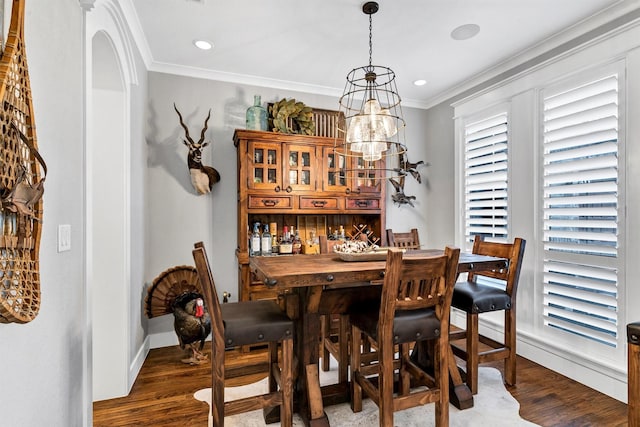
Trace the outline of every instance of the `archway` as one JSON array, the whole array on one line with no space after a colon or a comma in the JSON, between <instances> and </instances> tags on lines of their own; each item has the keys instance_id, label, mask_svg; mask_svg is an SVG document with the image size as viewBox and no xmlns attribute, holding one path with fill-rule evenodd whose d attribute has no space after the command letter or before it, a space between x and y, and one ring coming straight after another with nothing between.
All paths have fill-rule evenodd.
<instances>
[{"instance_id":1,"label":"archway","mask_svg":"<svg viewBox=\"0 0 640 427\"><path fill-rule=\"evenodd\" d=\"M91 83L88 109L86 189L87 215L87 284L91 297L93 401L127 395L129 390L128 375L129 333L128 317L129 311L127 258L127 169L126 164L128 139L126 130L127 94L117 54L111 41L105 33L97 32L91 40Z\"/></svg>"}]
</instances>

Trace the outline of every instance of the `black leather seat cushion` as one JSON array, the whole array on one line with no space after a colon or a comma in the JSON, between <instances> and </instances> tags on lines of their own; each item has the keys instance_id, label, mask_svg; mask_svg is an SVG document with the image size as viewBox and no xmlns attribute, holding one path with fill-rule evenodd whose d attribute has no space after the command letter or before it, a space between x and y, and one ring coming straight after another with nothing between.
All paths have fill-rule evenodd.
<instances>
[{"instance_id":1,"label":"black leather seat cushion","mask_svg":"<svg viewBox=\"0 0 640 427\"><path fill-rule=\"evenodd\" d=\"M293 322L280 308L274 301L265 300L221 304L221 310L225 331L225 347L227 348L244 345L256 344L264 342L277 341L293 337L294 328Z\"/></svg>"},{"instance_id":2,"label":"black leather seat cushion","mask_svg":"<svg viewBox=\"0 0 640 427\"><path fill-rule=\"evenodd\" d=\"M452 301L452 306L468 313L479 313L509 309L511 308L511 300L508 294L503 290L494 287L471 281L465 281L455 283Z\"/></svg>"},{"instance_id":3,"label":"black leather seat cushion","mask_svg":"<svg viewBox=\"0 0 640 427\"><path fill-rule=\"evenodd\" d=\"M395 344L432 339L439 337L441 333L440 328L440 323L436 316L434 308L427 308L425 309L396 311L393 330ZM371 307L366 309L355 309L350 315L350 320L351 324L356 326L368 335L378 341L378 319L379 309Z\"/></svg>"},{"instance_id":4,"label":"black leather seat cushion","mask_svg":"<svg viewBox=\"0 0 640 427\"><path fill-rule=\"evenodd\" d=\"M640 345L640 322L634 322L636 323L631 323L627 325L627 329L628 341L629 344Z\"/></svg>"}]
</instances>

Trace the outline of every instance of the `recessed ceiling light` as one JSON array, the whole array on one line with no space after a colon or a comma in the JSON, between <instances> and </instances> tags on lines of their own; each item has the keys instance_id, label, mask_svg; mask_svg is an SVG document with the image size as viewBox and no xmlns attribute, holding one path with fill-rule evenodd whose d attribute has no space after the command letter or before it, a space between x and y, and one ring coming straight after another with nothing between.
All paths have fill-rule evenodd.
<instances>
[{"instance_id":1,"label":"recessed ceiling light","mask_svg":"<svg viewBox=\"0 0 640 427\"><path fill-rule=\"evenodd\" d=\"M451 33L451 37L456 40L466 40L471 38L478 34L480 30L479 26L475 24L466 24L458 27L454 29Z\"/></svg>"},{"instance_id":2,"label":"recessed ceiling light","mask_svg":"<svg viewBox=\"0 0 640 427\"><path fill-rule=\"evenodd\" d=\"M193 44L197 47L202 50L208 50L212 49L213 45L214 44L210 42L205 40L194 40Z\"/></svg>"},{"instance_id":3,"label":"recessed ceiling light","mask_svg":"<svg viewBox=\"0 0 640 427\"><path fill-rule=\"evenodd\" d=\"M419 80L416 80L412 83L416 86L424 86L427 82L426 80L422 79L417 79Z\"/></svg>"}]
</instances>

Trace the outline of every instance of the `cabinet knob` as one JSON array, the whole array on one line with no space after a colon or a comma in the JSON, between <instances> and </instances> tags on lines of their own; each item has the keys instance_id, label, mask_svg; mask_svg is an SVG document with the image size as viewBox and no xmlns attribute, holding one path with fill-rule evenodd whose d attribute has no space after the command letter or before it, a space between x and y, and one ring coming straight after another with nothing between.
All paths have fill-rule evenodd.
<instances>
[{"instance_id":1,"label":"cabinet knob","mask_svg":"<svg viewBox=\"0 0 640 427\"><path fill-rule=\"evenodd\" d=\"M327 201L321 200L314 200L313 203L314 207L320 208L324 207L327 203Z\"/></svg>"},{"instance_id":2,"label":"cabinet knob","mask_svg":"<svg viewBox=\"0 0 640 427\"><path fill-rule=\"evenodd\" d=\"M326 280L329 282L332 282L334 280L334 276L331 274L330 274L326 276Z\"/></svg>"},{"instance_id":3,"label":"cabinet knob","mask_svg":"<svg viewBox=\"0 0 640 427\"><path fill-rule=\"evenodd\" d=\"M347 193L345 194L350 194L352 193L356 194L360 194L361 192L360 188L353 190L349 188L346 188L345 192Z\"/></svg>"},{"instance_id":4,"label":"cabinet knob","mask_svg":"<svg viewBox=\"0 0 640 427\"><path fill-rule=\"evenodd\" d=\"M291 186L286 186L288 187L284 190L288 193L291 193L293 190Z\"/></svg>"},{"instance_id":5,"label":"cabinet knob","mask_svg":"<svg viewBox=\"0 0 640 427\"><path fill-rule=\"evenodd\" d=\"M385 271L383 270L382 272L381 270L379 274L380 278L384 278L385 276Z\"/></svg>"},{"instance_id":6,"label":"cabinet knob","mask_svg":"<svg viewBox=\"0 0 640 427\"><path fill-rule=\"evenodd\" d=\"M277 205L279 201L278 200L268 199L263 199L262 201L264 206L271 207L273 207Z\"/></svg>"},{"instance_id":7,"label":"cabinet knob","mask_svg":"<svg viewBox=\"0 0 640 427\"><path fill-rule=\"evenodd\" d=\"M279 192L281 191L281 187L279 185L275 187L274 190L275 192Z\"/></svg>"},{"instance_id":8,"label":"cabinet knob","mask_svg":"<svg viewBox=\"0 0 640 427\"><path fill-rule=\"evenodd\" d=\"M264 282L268 287L272 287L276 285L277 284L277 280L272 278L267 278Z\"/></svg>"}]
</instances>

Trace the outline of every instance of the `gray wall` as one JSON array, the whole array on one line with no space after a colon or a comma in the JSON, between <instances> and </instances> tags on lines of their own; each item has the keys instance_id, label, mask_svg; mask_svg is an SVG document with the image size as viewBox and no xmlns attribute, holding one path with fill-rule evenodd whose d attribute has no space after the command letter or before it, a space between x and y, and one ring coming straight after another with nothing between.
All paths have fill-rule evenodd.
<instances>
[{"instance_id":1,"label":"gray wall","mask_svg":"<svg viewBox=\"0 0 640 427\"><path fill-rule=\"evenodd\" d=\"M152 72L149 76L148 112L146 122L146 141L148 153L148 178L149 182L147 235L148 247L146 278L149 283L162 271L175 265L192 264L191 251L194 242L202 240L207 247L219 292L226 290L232 294L232 300L237 299L236 224L236 200L237 196L236 153L232 138L234 130L245 126L245 111L253 102L253 94L261 94L263 104L285 98L294 98L316 108L338 110L338 97L305 94L268 88L261 88ZM204 150L203 163L215 167L221 174L221 182L215 185L211 194L198 196L192 188L186 164L187 148L182 144L183 133L173 106L174 101L178 107L190 129L190 134L198 139L209 107L213 111L206 137L213 143ZM426 228L426 207L435 201L428 200L443 182L449 186L448 180L430 175L431 184L407 179L405 193L418 196L415 208L394 206L391 200L387 201L387 226L398 229L420 228L421 233L428 236L430 232ZM424 110L402 107L407 125L406 136L410 161L424 160L430 161L429 139L424 137L427 132ZM166 333L163 338L151 342L152 347L171 344L174 340L170 315L149 321L149 334ZM441 241L451 242L452 236L439 232L437 238ZM419 169L425 176L431 172L429 167ZM452 144L451 136L443 144ZM433 155L438 155L440 150L434 150ZM388 193L394 189L389 184Z\"/></svg>"},{"instance_id":2,"label":"gray wall","mask_svg":"<svg viewBox=\"0 0 640 427\"><path fill-rule=\"evenodd\" d=\"M83 118L82 11L76 0L54 1L27 1L25 24L26 51L30 75L39 148L48 165L49 174L46 181L44 199L45 212L40 254L42 297L41 310L36 319L27 324L0 324L0 358L2 390L0 401L0 426L78 426L82 424L83 350L84 342L83 233ZM57 224L71 224L71 251L59 253L56 250Z\"/></svg>"},{"instance_id":3,"label":"gray wall","mask_svg":"<svg viewBox=\"0 0 640 427\"><path fill-rule=\"evenodd\" d=\"M83 97L83 13L76 0L54 1L26 1L25 37L39 147L49 166L44 199L45 215L40 254L42 301L40 315L28 325L0 324L2 382L4 386L0 406L1 426L81 426L90 403L82 401L88 373L83 362L83 349L87 338L83 273L84 102ZM143 281L149 282L164 269L177 264L191 264L190 252L193 241L202 240L208 245L219 287L236 295L235 232L235 150L232 144L233 129L244 126L244 111L255 93L261 94L265 102L287 97L295 97L314 107L336 109L337 98L304 94L150 73L148 95L144 79L132 93L131 248L131 360L146 333L146 321L142 317ZM398 229L419 228L427 246L444 246L453 240L452 193L453 132L452 111L448 101L426 111L404 108L410 161L425 160L432 164L423 170L423 185L407 180L406 193L417 196L416 208L395 206L388 200L387 225ZM181 131L171 104L176 101L188 122L198 132L209 107L214 111L208 135L214 141L205 154L205 163L214 165L222 173L222 180L210 196L196 196L191 189L186 168L186 148L180 143ZM72 251L60 253L56 251L57 224L71 224ZM148 332L170 332L171 324L151 322ZM140 76L145 73L137 59ZM140 113L145 105L146 115Z\"/></svg>"}]
</instances>

